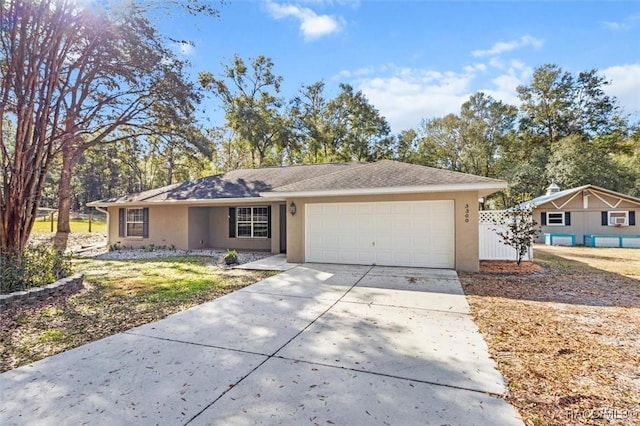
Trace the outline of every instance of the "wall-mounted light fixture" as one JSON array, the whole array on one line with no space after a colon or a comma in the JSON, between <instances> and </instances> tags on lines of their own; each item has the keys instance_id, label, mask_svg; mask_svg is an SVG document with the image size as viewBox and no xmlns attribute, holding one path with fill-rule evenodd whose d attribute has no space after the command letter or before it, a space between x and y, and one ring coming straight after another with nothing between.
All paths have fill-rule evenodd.
<instances>
[{"instance_id":1,"label":"wall-mounted light fixture","mask_svg":"<svg viewBox=\"0 0 640 426\"><path fill-rule=\"evenodd\" d=\"M296 214L297 210L297 208L294 202L291 202L290 206L289 204L289 212L293 217Z\"/></svg>"}]
</instances>

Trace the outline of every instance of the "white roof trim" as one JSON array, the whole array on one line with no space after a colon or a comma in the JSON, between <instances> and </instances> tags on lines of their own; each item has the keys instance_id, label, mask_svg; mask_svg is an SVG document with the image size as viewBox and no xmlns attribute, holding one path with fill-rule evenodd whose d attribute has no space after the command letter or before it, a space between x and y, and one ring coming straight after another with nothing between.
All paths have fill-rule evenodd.
<instances>
[{"instance_id":1,"label":"white roof trim","mask_svg":"<svg viewBox=\"0 0 640 426\"><path fill-rule=\"evenodd\" d=\"M232 198L210 199L163 200L155 201L131 201L109 202L102 202L98 201L87 203L87 206L92 207L145 207L163 205L192 205L203 206L253 204L258 204L268 202L275 202L280 201L284 202L285 198L279 199L272 198L267 200L261 197L249 197L247 198Z\"/></svg>"},{"instance_id":2,"label":"white roof trim","mask_svg":"<svg viewBox=\"0 0 640 426\"><path fill-rule=\"evenodd\" d=\"M588 195L593 195L611 208L616 208L624 201L631 202L629 203L640 205L640 200L636 197L631 196L614 191L592 185L584 185L582 186L561 191L555 194L540 196L528 201L519 204L519 206L528 206L533 205L534 208L549 208L544 206L549 203L557 209L562 209L573 199L583 191L588 191ZM559 199L567 196L571 196L571 198L561 205L559 206L554 202ZM618 201L614 204L613 204L602 197L609 197Z\"/></svg>"},{"instance_id":3,"label":"white roof trim","mask_svg":"<svg viewBox=\"0 0 640 426\"><path fill-rule=\"evenodd\" d=\"M470 191L479 191L486 195L493 193L506 188L508 184L502 180L497 182L457 184L447 184L420 186L387 187L383 188L369 188L347 189L325 190L312 191L268 192L260 193L261 196L267 198L294 198L332 196L367 195L383 195L417 193L455 192Z\"/></svg>"},{"instance_id":4,"label":"white roof trim","mask_svg":"<svg viewBox=\"0 0 640 426\"><path fill-rule=\"evenodd\" d=\"M581 191L576 191L573 195L557 208L560 210L563 208L580 194L581 194ZM556 205L555 202L551 202L555 205L554 206Z\"/></svg>"},{"instance_id":5,"label":"white roof trim","mask_svg":"<svg viewBox=\"0 0 640 426\"><path fill-rule=\"evenodd\" d=\"M615 208L622 202L622 198L620 198L618 199L618 203L614 205L610 203L602 197L596 193L594 192L592 192L594 196L601 200L604 203L611 208ZM617 197L613 197L611 198L615 198Z\"/></svg>"}]
</instances>

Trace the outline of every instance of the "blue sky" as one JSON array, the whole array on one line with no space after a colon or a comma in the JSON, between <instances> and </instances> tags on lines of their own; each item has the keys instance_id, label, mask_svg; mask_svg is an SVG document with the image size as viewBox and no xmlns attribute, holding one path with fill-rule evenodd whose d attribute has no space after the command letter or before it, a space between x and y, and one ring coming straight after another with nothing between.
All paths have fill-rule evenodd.
<instances>
[{"instance_id":1,"label":"blue sky","mask_svg":"<svg viewBox=\"0 0 640 426\"><path fill-rule=\"evenodd\" d=\"M168 17L159 22L159 28L165 35L194 41L195 46L175 46L192 63L194 75L199 71L221 72L222 64L237 54L246 59L264 55L273 59L275 72L284 78L282 94L287 99L292 97L302 85L322 80L326 83L327 96L335 96L339 83L348 83L364 93L372 104L387 118L394 132L418 126L421 120L459 111L459 107L474 92L483 91L498 99L517 105L516 86L530 83L534 67L547 63L554 63L573 73L596 68L613 83L606 91L618 99L625 112L640 118L640 1L495 1L387 1L327 0L281 1L272 0L230 1L222 6L219 18ZM216 100L212 99L204 104L212 125L223 125L223 118Z\"/></svg>"}]
</instances>

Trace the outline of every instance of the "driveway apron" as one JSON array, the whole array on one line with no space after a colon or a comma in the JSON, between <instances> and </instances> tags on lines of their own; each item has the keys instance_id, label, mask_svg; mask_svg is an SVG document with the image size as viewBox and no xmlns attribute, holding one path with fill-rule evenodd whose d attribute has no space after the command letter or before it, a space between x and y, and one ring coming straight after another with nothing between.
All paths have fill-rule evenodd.
<instances>
[{"instance_id":1,"label":"driveway apron","mask_svg":"<svg viewBox=\"0 0 640 426\"><path fill-rule=\"evenodd\" d=\"M469 308L455 272L446 270L339 265L304 264L233 293L166 318L5 373L0 376L0 424L80 424L245 425L258 424L433 425L523 425L515 409L499 397L506 392L503 380L489 357L487 347L469 314Z\"/></svg>"}]
</instances>

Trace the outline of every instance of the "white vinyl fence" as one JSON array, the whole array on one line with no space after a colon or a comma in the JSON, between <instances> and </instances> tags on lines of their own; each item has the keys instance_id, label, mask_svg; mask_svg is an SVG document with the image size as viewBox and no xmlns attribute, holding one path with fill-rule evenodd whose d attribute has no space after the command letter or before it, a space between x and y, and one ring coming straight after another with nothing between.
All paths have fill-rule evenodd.
<instances>
[{"instance_id":1,"label":"white vinyl fence","mask_svg":"<svg viewBox=\"0 0 640 426\"><path fill-rule=\"evenodd\" d=\"M498 219L505 216L506 212L503 210L496 210L492 211L479 211L479 256L480 260L516 260L517 256L516 250L512 247L504 244L494 229L502 230L500 226L494 224L494 219ZM533 260L533 251L531 247L529 253L523 257L523 260Z\"/></svg>"}]
</instances>

